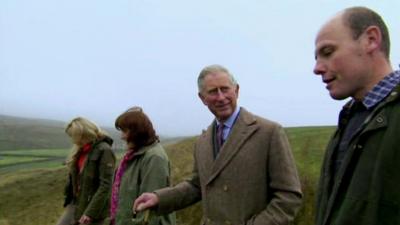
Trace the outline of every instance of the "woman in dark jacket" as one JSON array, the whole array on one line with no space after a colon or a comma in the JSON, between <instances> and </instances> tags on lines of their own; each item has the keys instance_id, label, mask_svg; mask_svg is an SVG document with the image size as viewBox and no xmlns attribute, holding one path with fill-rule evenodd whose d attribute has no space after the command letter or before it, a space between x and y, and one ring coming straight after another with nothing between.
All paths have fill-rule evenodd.
<instances>
[{"instance_id":1,"label":"woman in dark jacket","mask_svg":"<svg viewBox=\"0 0 400 225\"><path fill-rule=\"evenodd\" d=\"M151 212L149 216L144 213L135 214L132 212L134 200L144 192L151 192L157 189L170 185L170 165L168 157L160 143L150 120L140 107L134 107L125 112L116 119L115 127L122 132L122 139L126 141L127 145L127 150L118 167L113 183L110 215L112 225L128 225L139 224L160 225L175 225L175 213L164 215L155 215Z\"/></svg>"},{"instance_id":2,"label":"woman in dark jacket","mask_svg":"<svg viewBox=\"0 0 400 225\"><path fill-rule=\"evenodd\" d=\"M102 224L104 219L108 216L109 208L109 202L115 165L115 156L111 149L113 141L101 131L101 129L92 122L82 117L79 117L72 120L67 126L65 131L74 143L70 157L67 161L69 172L68 181L65 190L65 211L56 225L87 224Z\"/></svg>"}]
</instances>

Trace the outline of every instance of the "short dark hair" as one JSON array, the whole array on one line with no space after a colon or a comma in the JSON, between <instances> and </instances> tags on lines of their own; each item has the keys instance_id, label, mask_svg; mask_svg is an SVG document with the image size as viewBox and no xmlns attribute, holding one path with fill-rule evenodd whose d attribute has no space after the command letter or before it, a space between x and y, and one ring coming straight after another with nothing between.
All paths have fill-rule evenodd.
<instances>
[{"instance_id":1,"label":"short dark hair","mask_svg":"<svg viewBox=\"0 0 400 225\"><path fill-rule=\"evenodd\" d=\"M156 141L159 141L158 137L148 116L143 112L142 108L138 107L132 107L122 114L116 119L115 124L116 129L124 132L128 132L127 142L134 144L135 148L138 149L142 147L150 145Z\"/></svg>"},{"instance_id":2,"label":"short dark hair","mask_svg":"<svg viewBox=\"0 0 400 225\"><path fill-rule=\"evenodd\" d=\"M363 32L370 26L376 26L380 29L382 37L382 43L380 49L384 54L387 59L389 59L390 51L390 39L388 29L385 23L380 15L374 11L368 8L364 7L353 7L347 8L344 12L344 20L345 24L349 27L353 35L354 40L358 39Z\"/></svg>"}]
</instances>

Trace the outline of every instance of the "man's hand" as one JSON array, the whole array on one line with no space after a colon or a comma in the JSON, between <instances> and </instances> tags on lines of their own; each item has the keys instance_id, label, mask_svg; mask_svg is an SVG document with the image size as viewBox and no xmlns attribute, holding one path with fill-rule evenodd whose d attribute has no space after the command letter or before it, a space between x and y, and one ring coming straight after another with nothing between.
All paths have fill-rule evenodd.
<instances>
[{"instance_id":1,"label":"man's hand","mask_svg":"<svg viewBox=\"0 0 400 225\"><path fill-rule=\"evenodd\" d=\"M132 209L134 214L137 212L139 212L153 207L159 204L159 199L157 195L153 193L144 193L138 197L135 201Z\"/></svg>"},{"instance_id":2,"label":"man's hand","mask_svg":"<svg viewBox=\"0 0 400 225\"><path fill-rule=\"evenodd\" d=\"M90 224L92 221L93 220L89 217L85 215L82 215L79 221L79 224Z\"/></svg>"}]
</instances>

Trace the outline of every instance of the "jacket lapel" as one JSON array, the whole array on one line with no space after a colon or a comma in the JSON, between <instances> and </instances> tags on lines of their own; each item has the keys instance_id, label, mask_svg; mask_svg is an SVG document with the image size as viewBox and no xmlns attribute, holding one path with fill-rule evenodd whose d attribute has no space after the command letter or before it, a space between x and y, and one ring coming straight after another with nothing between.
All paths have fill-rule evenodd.
<instances>
[{"instance_id":1,"label":"jacket lapel","mask_svg":"<svg viewBox=\"0 0 400 225\"><path fill-rule=\"evenodd\" d=\"M201 136L200 136L198 141L196 145L197 165L198 168L199 166L199 171L203 171L201 172L204 173L205 177L209 177L210 173L211 173L211 169L214 163L213 150L214 146L213 145L213 126L215 126L215 120L208 128L205 132L204 130Z\"/></svg>"},{"instance_id":2,"label":"jacket lapel","mask_svg":"<svg viewBox=\"0 0 400 225\"><path fill-rule=\"evenodd\" d=\"M240 113L235 123L232 128L231 132L224 144L220 150L219 154L215 160L211 159L212 164L211 168L211 173L208 179L207 184L213 181L218 175L227 165L240 150L243 145L253 133L257 130L256 121L253 115L248 112L242 107ZM212 149L210 146L208 155L213 157ZM212 143L212 134L210 138L208 143Z\"/></svg>"},{"instance_id":3,"label":"jacket lapel","mask_svg":"<svg viewBox=\"0 0 400 225\"><path fill-rule=\"evenodd\" d=\"M328 177L329 183L325 184L330 186L332 184L331 180L335 180L333 184L334 184L333 188L330 190L332 190L328 200L327 208L324 220L325 225L330 215L337 197L338 191L344 176L348 168L353 157L354 153L357 149L352 147L349 147L351 148L348 148L341 167L338 172L337 176L335 177L332 176L332 165L331 165L333 161L332 155L333 152L336 148L333 148L333 150L330 154L331 154L329 159L329 179ZM335 146L337 146L338 142L337 141ZM350 144L350 146L353 146L353 144ZM326 187L327 189L330 187Z\"/></svg>"}]
</instances>

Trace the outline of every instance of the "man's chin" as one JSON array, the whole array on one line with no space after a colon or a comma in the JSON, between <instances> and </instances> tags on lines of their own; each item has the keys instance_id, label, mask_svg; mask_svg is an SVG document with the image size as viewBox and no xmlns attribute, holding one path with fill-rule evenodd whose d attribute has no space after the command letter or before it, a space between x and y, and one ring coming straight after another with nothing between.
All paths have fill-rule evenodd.
<instances>
[{"instance_id":1,"label":"man's chin","mask_svg":"<svg viewBox=\"0 0 400 225\"><path fill-rule=\"evenodd\" d=\"M349 96L338 95L340 94L329 92L331 93L329 93L332 99L337 100L343 100L347 98Z\"/></svg>"}]
</instances>

